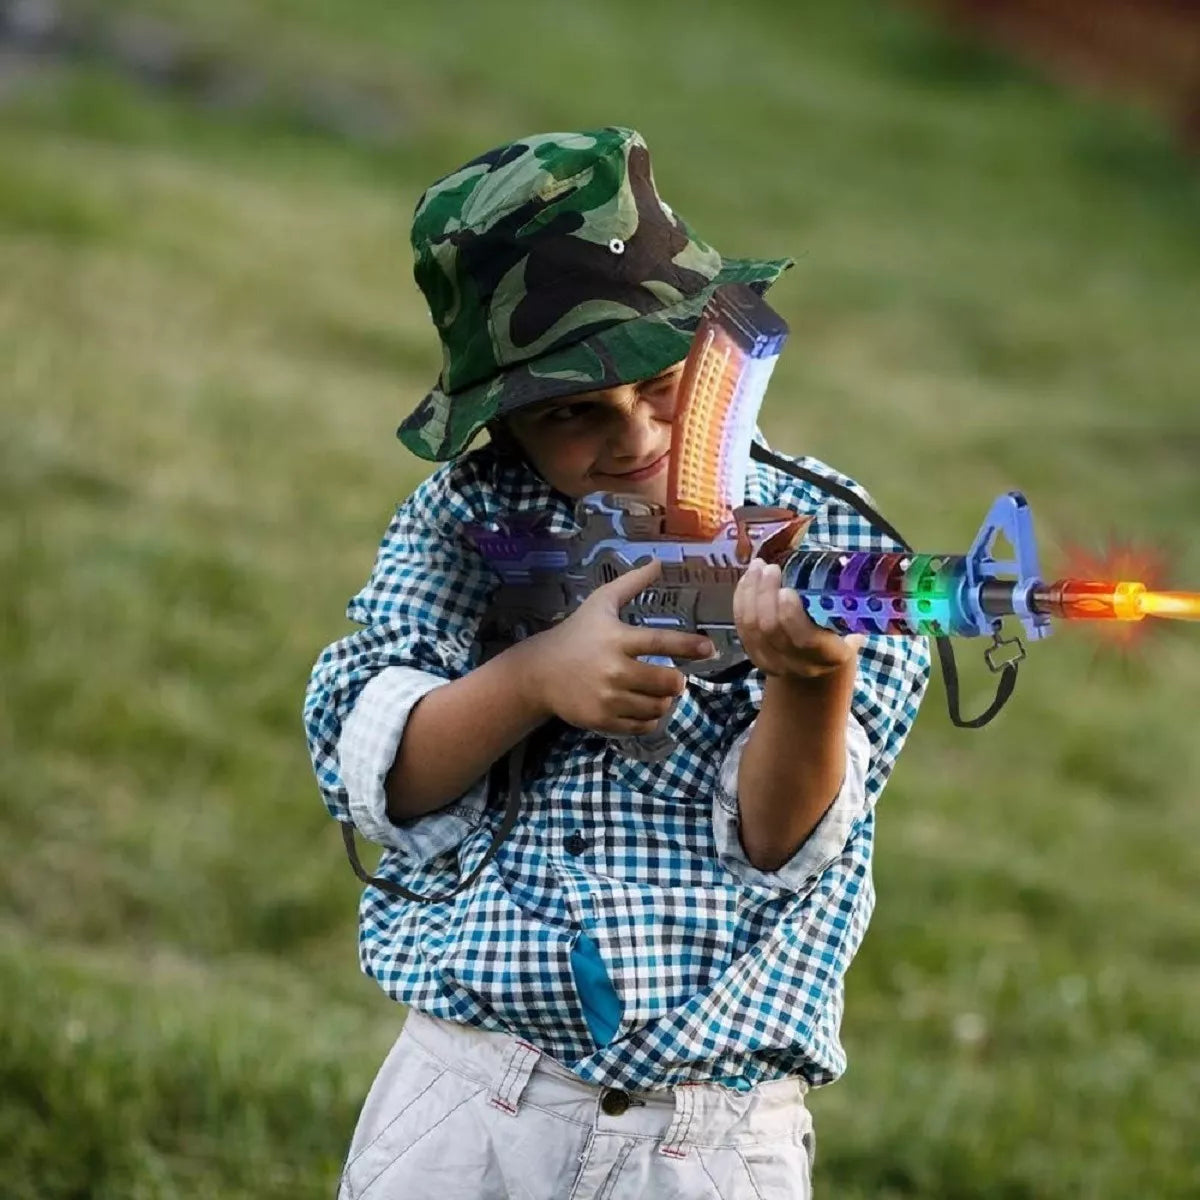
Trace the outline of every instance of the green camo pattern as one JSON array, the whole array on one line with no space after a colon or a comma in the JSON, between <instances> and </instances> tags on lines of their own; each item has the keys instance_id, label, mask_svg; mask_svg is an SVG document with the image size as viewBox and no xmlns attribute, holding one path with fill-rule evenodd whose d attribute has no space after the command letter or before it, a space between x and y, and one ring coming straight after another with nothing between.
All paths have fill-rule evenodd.
<instances>
[{"instance_id":1,"label":"green camo pattern","mask_svg":"<svg viewBox=\"0 0 1200 1200\"><path fill-rule=\"evenodd\" d=\"M685 356L704 304L717 286L740 281L764 292L794 260L723 259L658 197L646 144L634 129L608 127L593 131L534 135L488 151L431 185L419 199L412 223L415 279L425 297L443 348L443 367L436 384L396 432L403 444L418 457L437 462L455 458L487 423L537 400L614 386L656 374Z\"/></svg>"}]
</instances>

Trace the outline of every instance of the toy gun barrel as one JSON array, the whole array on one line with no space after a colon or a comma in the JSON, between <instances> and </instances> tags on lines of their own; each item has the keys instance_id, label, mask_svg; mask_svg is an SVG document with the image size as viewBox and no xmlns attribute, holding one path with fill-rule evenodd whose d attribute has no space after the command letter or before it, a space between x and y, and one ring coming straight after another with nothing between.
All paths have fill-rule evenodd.
<instances>
[{"instance_id":1,"label":"toy gun barrel","mask_svg":"<svg viewBox=\"0 0 1200 1200\"><path fill-rule=\"evenodd\" d=\"M989 577L971 584L967 556L888 553L861 553L796 551L782 562L782 585L797 590L812 621L840 633L977 636L990 632L995 620L1009 615L1051 617L1072 620L1140 620L1149 615L1200 620L1200 594L1148 591L1142 582L1063 579L1050 583Z\"/></svg>"},{"instance_id":2,"label":"toy gun barrel","mask_svg":"<svg viewBox=\"0 0 1200 1200\"><path fill-rule=\"evenodd\" d=\"M1066 619L1112 619L1136 621L1150 615L1176 619L1200 620L1200 594L1194 593L1149 591L1143 583L1134 581L1108 582L1065 579L1035 588L1033 601L1040 611Z\"/></svg>"}]
</instances>

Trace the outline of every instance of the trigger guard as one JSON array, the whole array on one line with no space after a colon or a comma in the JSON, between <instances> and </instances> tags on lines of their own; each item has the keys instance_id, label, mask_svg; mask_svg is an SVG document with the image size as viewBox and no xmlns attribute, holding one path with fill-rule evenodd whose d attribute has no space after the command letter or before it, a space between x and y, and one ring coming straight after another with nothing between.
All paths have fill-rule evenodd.
<instances>
[{"instance_id":1,"label":"trigger guard","mask_svg":"<svg viewBox=\"0 0 1200 1200\"><path fill-rule=\"evenodd\" d=\"M674 696L668 709L650 733L620 736L609 739L617 751L625 757L642 762L659 762L671 757L678 743L666 732L682 696ZM638 660L659 665L675 666L674 660L668 656L643 655Z\"/></svg>"},{"instance_id":2,"label":"trigger guard","mask_svg":"<svg viewBox=\"0 0 1200 1200\"><path fill-rule=\"evenodd\" d=\"M665 732L674 711L674 702L654 730L646 734L630 735L610 739L617 751L625 757L642 762L660 762L670 757L677 746L676 740Z\"/></svg>"}]
</instances>

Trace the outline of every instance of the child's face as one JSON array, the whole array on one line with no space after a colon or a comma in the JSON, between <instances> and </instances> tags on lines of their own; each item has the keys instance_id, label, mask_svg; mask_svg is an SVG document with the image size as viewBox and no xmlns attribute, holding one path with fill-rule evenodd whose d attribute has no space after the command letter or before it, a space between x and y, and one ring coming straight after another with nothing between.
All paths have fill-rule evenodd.
<instances>
[{"instance_id":1,"label":"child's face","mask_svg":"<svg viewBox=\"0 0 1200 1200\"><path fill-rule=\"evenodd\" d=\"M571 394L529 406L509 416L507 425L531 464L547 483L574 500L596 491L630 492L665 506L668 473L665 459L651 477L631 480L626 475L659 459L670 450L677 389L685 366L683 359L651 379L593 392Z\"/></svg>"}]
</instances>

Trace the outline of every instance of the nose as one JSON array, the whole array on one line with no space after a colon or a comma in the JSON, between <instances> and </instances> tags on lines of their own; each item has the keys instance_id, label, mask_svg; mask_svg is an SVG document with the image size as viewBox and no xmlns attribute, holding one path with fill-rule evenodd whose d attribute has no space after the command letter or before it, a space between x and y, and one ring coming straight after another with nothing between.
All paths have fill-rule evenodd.
<instances>
[{"instance_id":1,"label":"nose","mask_svg":"<svg viewBox=\"0 0 1200 1200\"><path fill-rule=\"evenodd\" d=\"M662 453L669 442L669 432L659 428L664 422L653 404L635 398L619 412L609 442L610 457L617 468L630 469Z\"/></svg>"}]
</instances>

